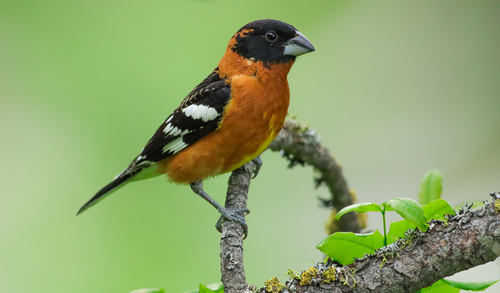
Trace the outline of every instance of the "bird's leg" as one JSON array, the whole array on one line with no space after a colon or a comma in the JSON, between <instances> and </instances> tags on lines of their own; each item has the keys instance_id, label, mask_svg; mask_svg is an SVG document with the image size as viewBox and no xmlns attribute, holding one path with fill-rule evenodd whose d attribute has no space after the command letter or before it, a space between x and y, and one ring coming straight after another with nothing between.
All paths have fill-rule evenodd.
<instances>
[{"instance_id":1,"label":"bird's leg","mask_svg":"<svg viewBox=\"0 0 500 293\"><path fill-rule=\"evenodd\" d=\"M244 239L247 236L248 228L243 215L250 213L249 209L245 209L229 210L222 206L209 196L203 189L203 184L202 180L194 182L190 184L191 189L197 194L208 202L218 210L222 217L217 221L216 227L219 232L222 232L222 228L223 218L229 220L239 223L243 226L244 232Z\"/></svg>"},{"instance_id":2,"label":"bird's leg","mask_svg":"<svg viewBox=\"0 0 500 293\"><path fill-rule=\"evenodd\" d=\"M261 159L260 160L260 155L258 156L252 160L255 164L255 169L253 170L253 174L252 179L256 178L261 168L263 163Z\"/></svg>"}]
</instances>

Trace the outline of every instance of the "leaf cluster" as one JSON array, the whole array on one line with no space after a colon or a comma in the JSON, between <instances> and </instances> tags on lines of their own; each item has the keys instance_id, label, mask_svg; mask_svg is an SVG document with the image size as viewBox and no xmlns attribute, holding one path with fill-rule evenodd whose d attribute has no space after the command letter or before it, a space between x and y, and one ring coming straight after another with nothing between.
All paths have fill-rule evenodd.
<instances>
[{"instance_id":1,"label":"leaf cluster","mask_svg":"<svg viewBox=\"0 0 500 293\"><path fill-rule=\"evenodd\" d=\"M381 204L373 203L363 203L351 205L339 211L336 216L337 220L344 215L350 212L364 213L369 212L381 212L383 221L383 236L378 230L363 234L348 232L338 232L331 235L318 244L317 248L334 260L346 265L353 263L356 258L360 258L367 254L374 254L376 250L388 245L405 236L405 232L411 229L418 229L424 232L429 228L427 222L433 219L446 220L445 215L456 215L453 207L446 201L440 198L442 190L442 175L437 171L429 171L423 177L418 194L419 203L412 199L406 198L397 198L389 200ZM420 291L428 293L449 292L459 292L460 290L481 291L497 282L459 282L442 279L431 286ZM391 223L388 234L386 230L385 215L387 211L395 211L402 217L402 221Z\"/></svg>"}]
</instances>

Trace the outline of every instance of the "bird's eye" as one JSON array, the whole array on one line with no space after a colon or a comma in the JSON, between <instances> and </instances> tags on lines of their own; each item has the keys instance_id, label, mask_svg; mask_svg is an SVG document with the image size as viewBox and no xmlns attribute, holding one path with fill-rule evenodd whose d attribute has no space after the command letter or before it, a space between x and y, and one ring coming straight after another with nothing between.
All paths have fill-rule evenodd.
<instances>
[{"instance_id":1,"label":"bird's eye","mask_svg":"<svg viewBox=\"0 0 500 293\"><path fill-rule=\"evenodd\" d=\"M272 42L276 41L277 37L278 37L276 33L272 31L270 31L265 34L265 38L269 41Z\"/></svg>"}]
</instances>

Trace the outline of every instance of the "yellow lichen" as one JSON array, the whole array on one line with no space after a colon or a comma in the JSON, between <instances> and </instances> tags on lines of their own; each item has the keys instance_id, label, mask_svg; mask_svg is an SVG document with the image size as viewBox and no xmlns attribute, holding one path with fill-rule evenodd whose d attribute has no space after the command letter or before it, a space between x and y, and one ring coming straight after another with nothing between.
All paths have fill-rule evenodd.
<instances>
[{"instance_id":1,"label":"yellow lichen","mask_svg":"<svg viewBox=\"0 0 500 293\"><path fill-rule=\"evenodd\" d=\"M358 199L357 198L357 194L355 190L354 189L350 189L349 192L350 195L353 203L357 203Z\"/></svg>"},{"instance_id":2,"label":"yellow lichen","mask_svg":"<svg viewBox=\"0 0 500 293\"><path fill-rule=\"evenodd\" d=\"M339 228L336 220L335 219L337 214L337 210L333 208L329 218L325 224L325 229L327 234L330 235L334 233L339 231Z\"/></svg>"},{"instance_id":3,"label":"yellow lichen","mask_svg":"<svg viewBox=\"0 0 500 293\"><path fill-rule=\"evenodd\" d=\"M325 283L330 283L335 281L336 279L336 271L334 267L332 266L323 272L324 281L323 279L324 284Z\"/></svg>"},{"instance_id":4,"label":"yellow lichen","mask_svg":"<svg viewBox=\"0 0 500 293\"><path fill-rule=\"evenodd\" d=\"M269 280L265 281L266 291L271 293L276 293L280 292L283 286L284 285L280 283L278 278L277 277L273 277Z\"/></svg>"},{"instance_id":5,"label":"yellow lichen","mask_svg":"<svg viewBox=\"0 0 500 293\"><path fill-rule=\"evenodd\" d=\"M310 283L313 277L316 277L317 273L318 275L318 271L316 268L312 267L309 270L305 271L301 274L301 278L300 285L306 285Z\"/></svg>"},{"instance_id":6,"label":"yellow lichen","mask_svg":"<svg viewBox=\"0 0 500 293\"><path fill-rule=\"evenodd\" d=\"M366 213L356 213L357 217L358 225L361 230L365 229L367 226L368 218L368 214Z\"/></svg>"},{"instance_id":7,"label":"yellow lichen","mask_svg":"<svg viewBox=\"0 0 500 293\"><path fill-rule=\"evenodd\" d=\"M333 208L329 218L325 224L325 229L328 235L330 235L336 232L341 232L340 228L339 230L338 221L336 220L337 210ZM364 229L367 227L368 215L367 213L355 213L357 219L358 225L360 229ZM357 202L357 196L355 190L349 190L349 194L351 198L353 204Z\"/></svg>"}]
</instances>

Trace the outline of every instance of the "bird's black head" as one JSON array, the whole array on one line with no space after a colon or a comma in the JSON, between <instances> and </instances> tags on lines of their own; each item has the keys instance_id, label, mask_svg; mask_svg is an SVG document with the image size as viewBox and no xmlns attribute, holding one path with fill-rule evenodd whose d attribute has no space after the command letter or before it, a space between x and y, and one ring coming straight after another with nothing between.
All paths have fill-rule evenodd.
<instances>
[{"instance_id":1,"label":"bird's black head","mask_svg":"<svg viewBox=\"0 0 500 293\"><path fill-rule=\"evenodd\" d=\"M268 19L264 19L249 23L240 29L234 36L236 42L231 49L236 53L247 59L254 61L261 61L265 64L276 63L285 63L294 60L298 56L315 50L312 44L308 41L306 37L299 32L292 26L286 23L280 21Z\"/></svg>"}]
</instances>

